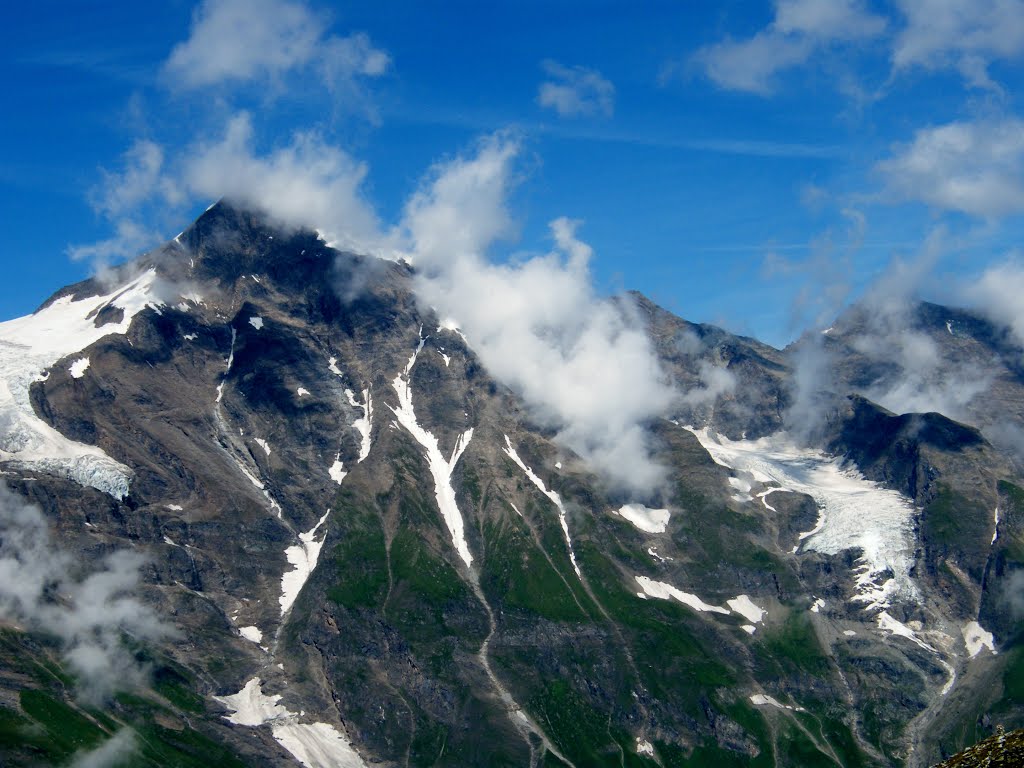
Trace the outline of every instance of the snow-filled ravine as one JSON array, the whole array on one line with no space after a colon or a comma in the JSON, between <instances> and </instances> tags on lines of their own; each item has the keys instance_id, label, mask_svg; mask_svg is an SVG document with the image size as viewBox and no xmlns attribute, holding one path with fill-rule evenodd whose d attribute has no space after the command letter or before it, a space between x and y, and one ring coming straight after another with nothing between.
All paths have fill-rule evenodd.
<instances>
[{"instance_id":1,"label":"snow-filled ravine","mask_svg":"<svg viewBox=\"0 0 1024 768\"><path fill-rule=\"evenodd\" d=\"M266 724L270 726L273 737L306 768L365 768L365 764L342 733L328 723L299 723L302 714L297 715L278 703L282 696L263 694L261 678L252 678L237 694L214 698L233 712L224 718L237 725L256 727Z\"/></svg>"},{"instance_id":2,"label":"snow-filled ravine","mask_svg":"<svg viewBox=\"0 0 1024 768\"><path fill-rule=\"evenodd\" d=\"M468 429L459 436L449 458L445 458L440 449L438 439L418 423L414 408L410 375L425 341L421 336L419 345L410 358L405 368L392 382L399 401L399 409L391 408L397 420L422 447L435 485L435 497L439 510L450 533L454 547L467 567L471 566L473 558L465 536L465 524L456 502L455 492L451 482L452 473L473 436L473 428Z\"/></svg>"},{"instance_id":3,"label":"snow-filled ravine","mask_svg":"<svg viewBox=\"0 0 1024 768\"><path fill-rule=\"evenodd\" d=\"M284 573L282 577L282 593L279 600L282 615L288 612L315 568L326 536L326 532L317 540L317 533L327 520L331 510L328 510L311 530L299 534L299 543L286 549L285 554L288 561L294 568L290 571Z\"/></svg>"},{"instance_id":4,"label":"snow-filled ravine","mask_svg":"<svg viewBox=\"0 0 1024 768\"><path fill-rule=\"evenodd\" d=\"M571 563L578 577L582 580L582 575L578 566L573 548L566 515L566 510L558 493L552 490L548 490L543 482L530 467L526 466L513 447L509 437L505 435L506 446L503 450L520 468L528 478L555 506L558 511L559 520L566 543Z\"/></svg>"},{"instance_id":5,"label":"snow-filled ravine","mask_svg":"<svg viewBox=\"0 0 1024 768\"><path fill-rule=\"evenodd\" d=\"M833 555L849 550L857 550L861 553L855 573L855 601L874 611L889 607L894 599L909 600L917 597L918 591L910 576L913 559L913 519L915 511L910 501L899 493L866 479L855 469L843 466L840 460L812 449L800 448L782 433L757 440L731 440L723 436L711 434L707 428L685 427L694 434L716 463L743 475L741 483L751 481L765 485L777 486L777 490L803 493L813 498L820 511L815 528L800 535L800 545L793 551L808 550ZM772 509L767 500L768 490L756 494L766 509ZM743 499L754 502L748 494Z\"/></svg>"},{"instance_id":6,"label":"snow-filled ravine","mask_svg":"<svg viewBox=\"0 0 1024 768\"><path fill-rule=\"evenodd\" d=\"M154 294L157 273L151 269L106 295L77 299L71 295L63 296L34 314L0 323L0 436L0 461L14 462L25 468L55 474L122 499L128 494L132 472L98 447L69 440L37 417L30 402L30 386L47 378L49 369L63 358L80 351L107 335L126 334L134 317L147 307L159 308L163 304ZM121 321L97 326L95 320L99 312L108 307L122 310ZM70 375L79 379L89 374L89 358L83 356L69 366Z\"/></svg>"}]
</instances>

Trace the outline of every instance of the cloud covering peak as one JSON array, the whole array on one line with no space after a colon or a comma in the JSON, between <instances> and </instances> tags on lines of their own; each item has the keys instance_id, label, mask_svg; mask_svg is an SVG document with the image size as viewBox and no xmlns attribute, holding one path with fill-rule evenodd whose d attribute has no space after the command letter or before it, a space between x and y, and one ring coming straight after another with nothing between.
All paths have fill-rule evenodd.
<instances>
[{"instance_id":1,"label":"cloud covering peak","mask_svg":"<svg viewBox=\"0 0 1024 768\"><path fill-rule=\"evenodd\" d=\"M506 204L519 144L510 136L498 135L483 141L473 156L459 157L436 167L407 205L401 227L411 261L418 267L417 290L424 303L455 319L489 372L522 396L538 420L557 431L557 440L579 454L614 486L640 495L652 493L663 479L663 469L653 461L644 422L666 414L675 397L628 302L603 299L594 294L588 267L592 249L577 238L578 223L562 217L549 224L554 247L550 252L513 263L494 263L485 255L492 244L509 230L510 220Z\"/></svg>"}]
</instances>

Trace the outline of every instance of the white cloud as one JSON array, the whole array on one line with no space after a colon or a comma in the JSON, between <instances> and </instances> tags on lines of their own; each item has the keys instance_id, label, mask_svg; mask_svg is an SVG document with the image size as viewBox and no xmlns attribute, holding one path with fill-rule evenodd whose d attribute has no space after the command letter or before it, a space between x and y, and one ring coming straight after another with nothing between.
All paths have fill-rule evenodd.
<instances>
[{"instance_id":1,"label":"white cloud","mask_svg":"<svg viewBox=\"0 0 1024 768\"><path fill-rule=\"evenodd\" d=\"M965 298L996 323L1008 329L1018 344L1024 347L1024 265L1017 261L1009 261L989 267L984 271L977 281L967 286L964 292Z\"/></svg>"},{"instance_id":2,"label":"white cloud","mask_svg":"<svg viewBox=\"0 0 1024 768\"><path fill-rule=\"evenodd\" d=\"M284 226L317 229L329 240L336 241L339 246L372 250L378 242L378 222L371 206L365 201L360 188L367 171L366 166L312 132L294 134L290 143L264 155L255 152L252 122L247 113L241 113L230 120L221 141L199 145L188 153L182 171L183 184L192 194L212 199L224 197L260 210Z\"/></svg>"},{"instance_id":3,"label":"white cloud","mask_svg":"<svg viewBox=\"0 0 1024 768\"><path fill-rule=\"evenodd\" d=\"M700 49L693 57L710 79L723 88L767 95L773 90L774 80L778 73L804 63L814 54L827 46L873 38L883 33L887 24L884 19L867 11L860 0L776 0L774 21L747 40L726 40Z\"/></svg>"},{"instance_id":4,"label":"white cloud","mask_svg":"<svg viewBox=\"0 0 1024 768\"><path fill-rule=\"evenodd\" d=\"M123 765L138 751L138 740L134 731L126 727L118 731L110 738L92 750L78 752L73 758L70 768L112 768Z\"/></svg>"},{"instance_id":5,"label":"white cloud","mask_svg":"<svg viewBox=\"0 0 1024 768\"><path fill-rule=\"evenodd\" d=\"M892 54L893 68L898 71L916 67L931 69L956 68L972 86L990 88L995 87L988 75L987 67L994 60L1013 60L1024 54L1024 0L898 0L898 4L906 19L906 25L895 42Z\"/></svg>"},{"instance_id":6,"label":"white cloud","mask_svg":"<svg viewBox=\"0 0 1024 768\"><path fill-rule=\"evenodd\" d=\"M109 554L95 571L83 578L72 577L75 563L70 555L52 542L46 520L37 507L27 504L4 486L0 486L0 618L17 623L24 628L51 633L62 640L64 657L78 678L79 693L95 701L137 682L142 677L142 670L122 644L121 635L125 632L140 640L157 640L171 633L150 607L131 594L139 585L143 557L125 549Z\"/></svg>"},{"instance_id":7,"label":"white cloud","mask_svg":"<svg viewBox=\"0 0 1024 768\"><path fill-rule=\"evenodd\" d=\"M614 85L595 70L578 66L568 67L548 59L541 65L550 79L542 82L539 88L537 100L541 106L552 108L562 117L586 116L598 115L609 116L613 115L615 90Z\"/></svg>"},{"instance_id":8,"label":"white cloud","mask_svg":"<svg viewBox=\"0 0 1024 768\"><path fill-rule=\"evenodd\" d=\"M561 218L551 223L554 251L513 264L488 262L485 253L495 240L508 232L510 220L505 203L518 146L514 140L499 135L484 142L474 157L456 159L437 168L407 205L402 229L409 246L408 256L418 269L417 290L423 302L456 320L490 374L522 395L535 417L558 431L558 440L582 456L614 485L642 495L653 493L663 477L663 469L652 461L643 422L666 413L673 397L646 337L627 305L600 299L593 293L588 266L592 249L576 238L577 223Z\"/></svg>"},{"instance_id":9,"label":"white cloud","mask_svg":"<svg viewBox=\"0 0 1024 768\"><path fill-rule=\"evenodd\" d=\"M174 88L195 89L229 83L237 84L258 81L280 85L286 75L295 71L310 70L318 72L330 87L335 88L356 78L379 76L387 70L390 60L386 53L373 47L365 33L346 37L326 36L327 19L311 11L304 3L285 0L205 0L194 15L190 37L175 47L165 65L164 72L167 82Z\"/></svg>"},{"instance_id":10,"label":"white cloud","mask_svg":"<svg viewBox=\"0 0 1024 768\"><path fill-rule=\"evenodd\" d=\"M959 122L919 130L910 144L897 147L892 157L876 166L886 179L888 193L899 199L920 201L939 209L957 211L984 218L996 218L1024 211L1024 120L1004 119L999 121Z\"/></svg>"},{"instance_id":11,"label":"white cloud","mask_svg":"<svg viewBox=\"0 0 1024 768\"><path fill-rule=\"evenodd\" d=\"M148 201L157 193L168 203L173 205L181 201L181 192L170 178L164 174L164 151L161 146L149 140L137 140L123 155L123 170L119 172L102 171L102 181L92 193L92 202L95 209L108 216L120 216L135 209L139 204Z\"/></svg>"}]
</instances>

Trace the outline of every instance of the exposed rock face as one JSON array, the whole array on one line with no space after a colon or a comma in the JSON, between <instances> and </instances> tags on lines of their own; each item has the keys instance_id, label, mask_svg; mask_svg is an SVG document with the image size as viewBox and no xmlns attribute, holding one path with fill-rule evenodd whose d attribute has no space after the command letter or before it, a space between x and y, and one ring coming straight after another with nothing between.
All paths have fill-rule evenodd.
<instances>
[{"instance_id":1,"label":"exposed rock face","mask_svg":"<svg viewBox=\"0 0 1024 768\"><path fill-rule=\"evenodd\" d=\"M961 752L938 764L933 768L1008 768L1015 766L1024 765L1024 730L1018 730L1006 734L1000 726L998 733Z\"/></svg>"},{"instance_id":2,"label":"exposed rock face","mask_svg":"<svg viewBox=\"0 0 1024 768\"><path fill-rule=\"evenodd\" d=\"M1012 725L1020 722L1018 626L1006 606L1024 562L1024 493L1006 461L976 429L935 414L895 415L861 397L840 402L819 445L800 445L779 435L792 397L791 357L758 342L680 320L639 296L631 299L681 397L676 408L650 427L672 481L653 500L622 498L535 422L515 393L488 375L465 338L415 301L410 266L336 252L308 232L282 232L250 214L219 203L176 240L125 269L116 287L89 282L63 289L44 306L92 301L76 323L112 329L54 361L29 386L30 409L18 412L125 469L126 495L6 454L0 463L10 488L42 509L60 546L87 570L113 551L129 548L148 557L137 593L178 631L164 642L137 649L155 673L148 688L105 704L97 714L75 702L73 681L60 679L65 649L24 625L7 629L0 680L0 750L12 766L65 761L80 748L101 745L125 722L144 735L139 751L160 764L187 764L199 741L244 764L367 765L928 765L964 738L962 725L990 712ZM42 752L32 733L58 734L66 719L80 724L83 739ZM119 299L119 288L152 269L142 306Z\"/></svg>"}]
</instances>

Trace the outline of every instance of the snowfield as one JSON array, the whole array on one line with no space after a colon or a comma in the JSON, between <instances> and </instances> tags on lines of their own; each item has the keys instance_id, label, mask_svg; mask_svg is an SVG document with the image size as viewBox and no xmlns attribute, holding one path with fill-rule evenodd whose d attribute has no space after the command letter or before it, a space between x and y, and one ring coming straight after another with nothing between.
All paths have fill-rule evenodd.
<instances>
[{"instance_id":1,"label":"snowfield","mask_svg":"<svg viewBox=\"0 0 1024 768\"><path fill-rule=\"evenodd\" d=\"M63 358L80 351L109 334L126 334L134 317L148 307L158 308L163 305L154 294L156 271L151 269L106 295L79 299L70 295L61 297L34 314L0 323L0 431L0 461L13 462L26 469L55 474L121 499L128 495L132 474L128 468L108 456L102 449L66 438L36 416L30 401L30 388L34 382L46 380L50 368ZM96 325L95 318L100 311L109 307L123 310L120 322ZM89 357L84 357L72 362L69 371L74 378L81 378L89 366Z\"/></svg>"},{"instance_id":2,"label":"snowfield","mask_svg":"<svg viewBox=\"0 0 1024 768\"><path fill-rule=\"evenodd\" d=\"M257 677L248 681L241 691L236 694L214 698L233 712L224 718L237 725L253 727L269 724L274 738L306 768L365 768L365 764L344 736L331 725L324 723L303 724L298 722L301 713L297 715L278 703L282 697L278 695L266 696L262 691L262 680Z\"/></svg>"},{"instance_id":3,"label":"snowfield","mask_svg":"<svg viewBox=\"0 0 1024 768\"><path fill-rule=\"evenodd\" d=\"M800 448L782 433L754 441L745 440L733 441L723 436L711 434L708 429L685 428L694 434L716 463L750 477L756 482L774 487L758 494L765 507L769 508L766 498L772 490L802 493L813 498L819 509L819 518L814 528L800 535L801 544L793 551L810 550L833 556L850 549L860 551L855 577L853 601L864 604L866 610L881 610L891 606L893 600L913 600L919 593L910 576L913 559L913 518L916 510L907 498L864 478L856 469L843 467L839 460L812 449Z\"/></svg>"}]
</instances>

